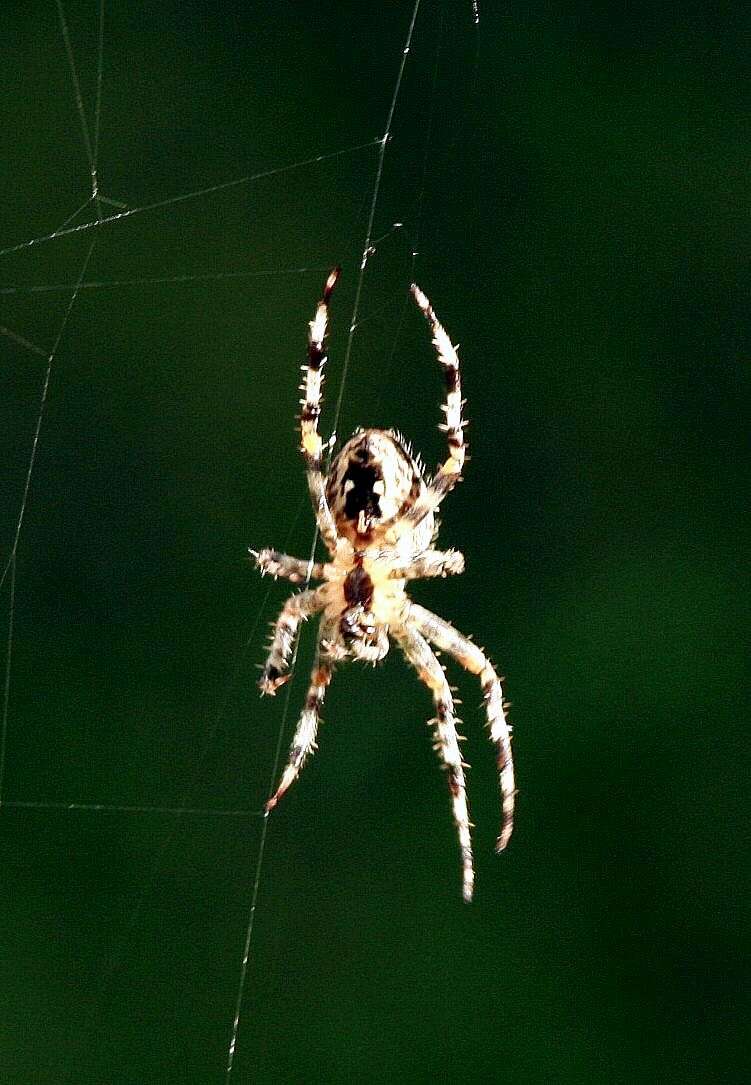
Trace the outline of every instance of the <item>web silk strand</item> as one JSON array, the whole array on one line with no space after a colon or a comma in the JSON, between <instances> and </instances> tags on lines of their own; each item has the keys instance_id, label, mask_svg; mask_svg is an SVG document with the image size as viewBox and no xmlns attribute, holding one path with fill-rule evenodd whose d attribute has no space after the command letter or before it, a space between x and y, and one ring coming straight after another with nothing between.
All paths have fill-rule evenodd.
<instances>
[{"instance_id":1,"label":"web silk strand","mask_svg":"<svg viewBox=\"0 0 751 1085\"><path fill-rule=\"evenodd\" d=\"M0 589L2 588L12 563L15 559L25 516L29 492L37 454L39 441L47 400L52 370L57 351L79 292L96 242L92 241L67 307L52 349L47 358L47 365L44 378L30 456L27 469L23 493L10 553L0 579Z\"/></svg>"},{"instance_id":2,"label":"web silk strand","mask_svg":"<svg viewBox=\"0 0 751 1085\"><path fill-rule=\"evenodd\" d=\"M52 370L56 355L79 291L80 284L83 280L96 242L92 241L79 274L78 283L72 293L51 351L48 356L36 423L21 502L10 553L0 580L0 590L10 571L10 599L2 713L2 721L0 725L0 808L2 805L2 792L5 771L12 662L13 640L15 613L16 563L18 546L23 526L46 406Z\"/></svg>"},{"instance_id":3,"label":"web silk strand","mask_svg":"<svg viewBox=\"0 0 751 1085\"><path fill-rule=\"evenodd\" d=\"M336 432L340 417L346 380L359 313L365 271L371 246L374 223L383 172L386 147L391 137L391 129L421 0L415 1L388 113L384 134L379 141L377 165L360 265L341 378L334 416L333 431ZM268 830L268 816L263 821L256 863L237 994L226 1064L225 1085L231 1085L248 971ZM292 683L288 683L284 707L278 735L273 768L270 777L268 795L272 795L281 753L283 737L289 712ZM315 528L308 564L311 570L318 538L318 527ZM294 671L299 645L299 632L289 670Z\"/></svg>"},{"instance_id":4,"label":"web silk strand","mask_svg":"<svg viewBox=\"0 0 751 1085\"><path fill-rule=\"evenodd\" d=\"M278 167L272 168L231 180L125 210L100 218L71 226L15 244L0 250L0 257L31 248L58 238L102 227L147 212L206 196L312 165L332 160L376 145L380 140L374 139L363 143L325 154L321 154Z\"/></svg>"}]
</instances>

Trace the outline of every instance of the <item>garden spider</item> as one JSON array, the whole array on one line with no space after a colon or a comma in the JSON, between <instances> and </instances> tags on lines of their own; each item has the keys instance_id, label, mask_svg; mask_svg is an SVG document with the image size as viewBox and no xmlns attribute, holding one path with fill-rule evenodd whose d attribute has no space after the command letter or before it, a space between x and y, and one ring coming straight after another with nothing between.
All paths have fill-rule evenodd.
<instances>
[{"instance_id":1,"label":"garden spider","mask_svg":"<svg viewBox=\"0 0 751 1085\"><path fill-rule=\"evenodd\" d=\"M431 479L425 479L421 463L401 436L393 430L360 429L347 441L324 476L322 466L324 444L318 432L329 301L341 270L331 271L309 330L300 424L302 453L306 463L308 483L320 534L331 558L325 563L308 562L270 549L250 552L262 574L280 575L307 588L287 600L274 626L270 649L260 682L261 693L272 695L290 678L289 663L300 621L320 613L316 658L305 703L278 788L266 805L267 815L298 776L308 755L314 750L320 712L335 662L350 658L376 663L387 654L391 636L433 694L435 706L435 746L446 768L462 858L464 900L472 899L474 874L464 772L452 694L443 669L428 642L452 656L463 667L480 678L491 737L497 748L503 821L495 850L504 849L512 832L515 789L510 734L500 681L484 652L443 619L411 601L405 591L406 580L462 573L465 561L460 551L432 549L437 532L435 513L442 500L460 479L465 457L458 355L425 294L413 283L411 294L428 322L446 386L445 424L440 427L447 435L448 457ZM324 582L317 588L306 587L312 577Z\"/></svg>"}]
</instances>

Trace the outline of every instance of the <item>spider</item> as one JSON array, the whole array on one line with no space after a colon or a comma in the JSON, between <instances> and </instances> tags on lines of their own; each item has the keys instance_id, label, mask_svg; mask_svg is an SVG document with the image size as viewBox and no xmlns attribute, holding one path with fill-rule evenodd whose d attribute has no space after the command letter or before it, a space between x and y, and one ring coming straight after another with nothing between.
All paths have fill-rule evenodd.
<instances>
[{"instance_id":1,"label":"spider","mask_svg":"<svg viewBox=\"0 0 751 1085\"><path fill-rule=\"evenodd\" d=\"M392 637L434 697L435 747L446 769L461 853L463 898L469 903L473 895L474 871L464 771L451 688L430 643L451 656L463 667L479 677L492 741L496 744L503 817L495 851L504 850L512 831L515 789L510 734L500 680L483 651L445 620L410 600L404 588L408 580L462 573L465 561L460 551L433 549L437 533L436 510L460 479L466 451L458 355L425 294L413 283L410 294L428 322L445 381L444 430L449 454L432 478L426 478L421 462L399 432L370 428L357 430L331 462L327 476L321 462L326 446L318 432L329 302L341 271L338 267L330 273L309 328L300 424L301 450L306 464L308 485L321 537L331 559L325 563L312 563L271 549L249 552L263 575L281 576L306 588L287 599L274 626L268 655L259 684L262 694L272 695L291 677L289 666L299 622L320 613L316 655L307 696L277 790L265 805L267 815L297 778L307 758L314 749L322 705L335 663L350 658L376 663L387 654ZM310 589L311 577L324 582Z\"/></svg>"}]
</instances>

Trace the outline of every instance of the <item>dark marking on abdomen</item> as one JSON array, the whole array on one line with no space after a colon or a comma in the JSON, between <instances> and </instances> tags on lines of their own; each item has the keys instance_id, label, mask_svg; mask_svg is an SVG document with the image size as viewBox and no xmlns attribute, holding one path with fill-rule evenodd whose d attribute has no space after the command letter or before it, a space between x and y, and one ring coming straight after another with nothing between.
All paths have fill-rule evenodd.
<instances>
[{"instance_id":1,"label":"dark marking on abdomen","mask_svg":"<svg viewBox=\"0 0 751 1085\"><path fill-rule=\"evenodd\" d=\"M347 576L343 585L344 596L349 606L361 605L368 609L372 603L373 593L373 583L367 572L361 567L355 567Z\"/></svg>"}]
</instances>

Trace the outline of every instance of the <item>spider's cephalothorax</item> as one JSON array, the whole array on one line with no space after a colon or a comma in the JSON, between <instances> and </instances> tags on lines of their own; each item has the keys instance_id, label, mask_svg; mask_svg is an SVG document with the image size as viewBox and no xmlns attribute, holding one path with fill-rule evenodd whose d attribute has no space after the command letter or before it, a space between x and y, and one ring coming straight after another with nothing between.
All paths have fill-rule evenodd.
<instances>
[{"instance_id":1,"label":"spider's cephalothorax","mask_svg":"<svg viewBox=\"0 0 751 1085\"><path fill-rule=\"evenodd\" d=\"M425 478L421 464L400 435L391 430L367 429L356 431L333 460L326 478L322 468L323 443L318 432L329 300L339 275L337 268L329 276L309 331L301 416L301 450L306 462L309 487L321 536L331 560L313 564L272 550L250 551L261 571L306 585L305 590L287 600L277 620L260 684L263 693L273 694L288 678L295 637L301 620L319 613L318 648L309 690L279 786L265 807L270 812L298 775L309 753L314 749L321 708L335 661L353 658L375 663L387 654L391 637L434 695L436 748L446 768L462 856L464 898L472 900L474 874L464 772L451 690L430 643L480 678L492 740L496 743L502 802L502 822L496 850L504 849L512 832L515 790L510 735L500 681L484 652L447 622L411 601L404 590L407 580L461 573L465 562L460 552L433 550L436 508L460 478L465 456L458 354L424 294L413 284L412 295L429 324L445 379L446 397L443 408L449 455L432 478ZM306 586L313 577L324 583L313 590Z\"/></svg>"}]
</instances>

